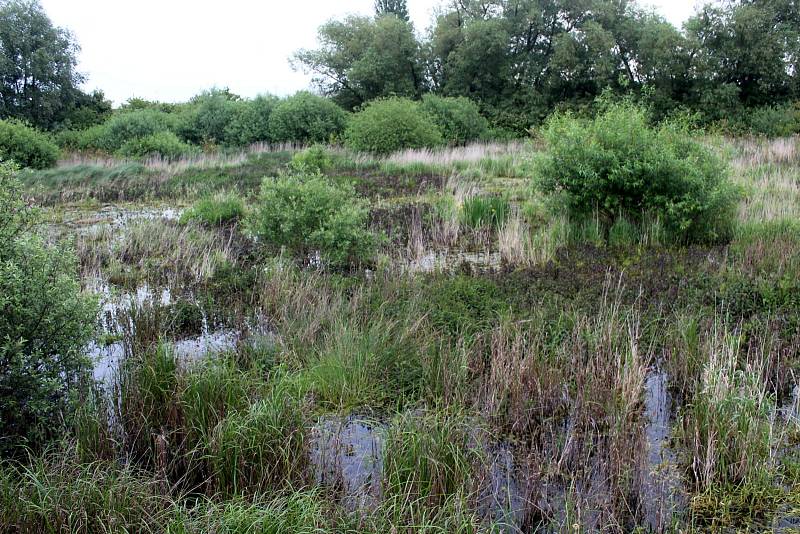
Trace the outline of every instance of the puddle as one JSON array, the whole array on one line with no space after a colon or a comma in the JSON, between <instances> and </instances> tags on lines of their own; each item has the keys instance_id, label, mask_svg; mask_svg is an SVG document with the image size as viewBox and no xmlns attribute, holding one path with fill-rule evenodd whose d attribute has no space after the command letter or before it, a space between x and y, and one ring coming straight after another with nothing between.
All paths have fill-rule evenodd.
<instances>
[{"instance_id":1,"label":"puddle","mask_svg":"<svg viewBox=\"0 0 800 534\"><path fill-rule=\"evenodd\" d=\"M66 221L60 224L69 227L82 229L86 231L102 227L108 227L112 230L122 229L127 225L134 221L143 219L147 220L162 219L169 221L175 221L180 217L182 210L170 207L162 208L150 208L130 209L117 206L112 205L105 206L90 216L82 218L77 218Z\"/></svg>"},{"instance_id":2,"label":"puddle","mask_svg":"<svg viewBox=\"0 0 800 534\"><path fill-rule=\"evenodd\" d=\"M173 304L176 300L169 288L154 288L145 284L139 287L133 292L114 292L106 281L98 278L89 281L86 286L87 290L99 295L101 302L99 322L100 326L100 336L88 346L87 350L94 363L93 373L95 380L107 384L112 381L121 361L126 355L125 347L121 338L125 330L130 331L131 326L122 322L129 321L129 311L149 304L167 306ZM239 330L227 328L211 323L207 315L203 313L201 329L199 335L184 338L172 341L173 350L180 361L187 363L209 356L234 350L245 335ZM270 337L268 330L262 321L255 321L247 328L255 342L261 342Z\"/></svg>"},{"instance_id":3,"label":"puddle","mask_svg":"<svg viewBox=\"0 0 800 534\"><path fill-rule=\"evenodd\" d=\"M437 251L430 252L416 259L407 261L401 268L403 271L425 273L440 271L454 270L462 266L466 266L479 271L491 270L499 268L501 264L501 256L499 252L458 252Z\"/></svg>"},{"instance_id":4,"label":"puddle","mask_svg":"<svg viewBox=\"0 0 800 534\"><path fill-rule=\"evenodd\" d=\"M641 488L641 504L645 522L652 531L663 532L670 526L678 513L686 508L687 502L678 465L676 452L669 447L672 402L668 389L668 378L665 372L655 369L647 378L645 384L645 411L646 423L644 431L647 449L645 466L642 473Z\"/></svg>"},{"instance_id":5,"label":"puddle","mask_svg":"<svg viewBox=\"0 0 800 534\"><path fill-rule=\"evenodd\" d=\"M514 533L523 532L522 528L524 524L529 507L529 502L524 491L525 482L524 475L515 463L514 454L510 445L502 443L487 447L485 452L488 456L489 463L487 468L485 485L482 490L478 507L480 515L488 520L492 521L495 531L505 533Z\"/></svg>"},{"instance_id":6,"label":"puddle","mask_svg":"<svg viewBox=\"0 0 800 534\"><path fill-rule=\"evenodd\" d=\"M323 417L311 430L310 458L314 473L315 481L319 484L341 492L343 504L348 511L367 510L374 510L377 506L381 496L382 464L384 427L351 416L346 418Z\"/></svg>"}]
</instances>

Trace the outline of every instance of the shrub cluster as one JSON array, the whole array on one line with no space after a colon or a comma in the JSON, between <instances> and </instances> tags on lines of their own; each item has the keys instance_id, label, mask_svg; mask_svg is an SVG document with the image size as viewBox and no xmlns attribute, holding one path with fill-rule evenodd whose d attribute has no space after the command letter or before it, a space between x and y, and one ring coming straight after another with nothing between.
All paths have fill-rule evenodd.
<instances>
[{"instance_id":1,"label":"shrub cluster","mask_svg":"<svg viewBox=\"0 0 800 534\"><path fill-rule=\"evenodd\" d=\"M277 142L301 142L308 143L327 142L341 133L345 128L347 116L343 109L328 99L305 92L300 92L295 95L284 100L275 106L269 121L269 127L273 140Z\"/></svg>"},{"instance_id":2,"label":"shrub cluster","mask_svg":"<svg viewBox=\"0 0 800 534\"><path fill-rule=\"evenodd\" d=\"M251 219L250 227L256 236L265 242L280 247L285 247L296 253L307 256L319 252L326 263L337 266L368 260L374 252L375 238L367 229L369 209L365 202L357 197L353 187L348 184L334 184L319 173L299 173L265 179L262 185L258 207Z\"/></svg>"},{"instance_id":3,"label":"shrub cluster","mask_svg":"<svg viewBox=\"0 0 800 534\"><path fill-rule=\"evenodd\" d=\"M658 218L672 236L683 241L712 241L726 237L730 233L736 194L727 180L727 168L714 153L695 139L687 128L677 123L665 123L655 128L649 124L647 111L628 102L610 105L593 120L583 120L568 114L557 114L549 121L543 133L548 149L536 163L538 187L546 193L558 193L572 214L583 218L595 212L600 220L608 225L620 217L641 221L645 216Z\"/></svg>"},{"instance_id":4,"label":"shrub cluster","mask_svg":"<svg viewBox=\"0 0 800 534\"><path fill-rule=\"evenodd\" d=\"M450 98L429 94L423 97L421 106L423 111L428 114L439 128L445 141L451 144L460 145L483 138L487 135L489 128L488 120L482 116L476 103L466 97Z\"/></svg>"},{"instance_id":5,"label":"shrub cluster","mask_svg":"<svg viewBox=\"0 0 800 534\"><path fill-rule=\"evenodd\" d=\"M384 155L403 149L416 148L428 148L443 144L442 132L429 115L424 112L419 104L409 99L393 97L374 101L368 104L352 118L345 133L346 145L353 150Z\"/></svg>"},{"instance_id":6,"label":"shrub cluster","mask_svg":"<svg viewBox=\"0 0 800 534\"><path fill-rule=\"evenodd\" d=\"M0 165L0 310L0 414L0 455L11 454L20 444L36 449L58 435L65 416L69 416L71 405L69 397L71 386L85 378L89 369L89 363L82 353L92 335L96 314L95 301L81 294L74 254L66 247L48 245L44 239L30 232L35 216L23 201L20 184L13 175L13 167L5 163Z\"/></svg>"},{"instance_id":7,"label":"shrub cluster","mask_svg":"<svg viewBox=\"0 0 800 534\"><path fill-rule=\"evenodd\" d=\"M24 167L42 169L53 166L57 161L59 149L46 135L16 120L0 121L0 160L11 160Z\"/></svg>"}]
</instances>

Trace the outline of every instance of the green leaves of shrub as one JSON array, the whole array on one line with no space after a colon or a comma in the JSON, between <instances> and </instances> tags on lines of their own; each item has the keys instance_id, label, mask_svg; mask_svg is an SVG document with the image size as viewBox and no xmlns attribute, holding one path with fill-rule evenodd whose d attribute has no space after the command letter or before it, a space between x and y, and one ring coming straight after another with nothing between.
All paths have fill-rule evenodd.
<instances>
[{"instance_id":1,"label":"green leaves of shrub","mask_svg":"<svg viewBox=\"0 0 800 534\"><path fill-rule=\"evenodd\" d=\"M11 160L24 167L42 169L53 166L56 162L59 154L59 148L46 135L16 120L10 120L4 121L0 120L0 159Z\"/></svg>"},{"instance_id":2,"label":"green leaves of shrub","mask_svg":"<svg viewBox=\"0 0 800 534\"><path fill-rule=\"evenodd\" d=\"M0 456L22 443L35 449L57 435L65 416L70 412L69 394L71 386L86 376L89 369L83 350L91 337L96 316L96 301L81 294L74 254L65 247L48 245L42 238L30 232L30 226L36 219L23 200L19 182L12 176L13 168L7 164L0 164L0 414Z\"/></svg>"},{"instance_id":3,"label":"green leaves of shrub","mask_svg":"<svg viewBox=\"0 0 800 534\"><path fill-rule=\"evenodd\" d=\"M172 132L165 131L160 132L140 138L135 138L128 141L118 150L117 154L128 157L137 157L160 156L169 160L175 160L188 155L199 153L199 149L182 141Z\"/></svg>"},{"instance_id":4,"label":"green leaves of shrub","mask_svg":"<svg viewBox=\"0 0 800 534\"><path fill-rule=\"evenodd\" d=\"M278 104L274 109L269 119L269 127L273 140L277 142L326 142L340 133L344 129L347 118L346 112L332 101L306 92L300 92L295 95L287 98Z\"/></svg>"},{"instance_id":5,"label":"green leaves of shrub","mask_svg":"<svg viewBox=\"0 0 800 534\"><path fill-rule=\"evenodd\" d=\"M636 220L649 216L661 218L670 233L681 241L713 241L726 238L730 234L736 195L728 181L726 166L713 152L694 139L690 131L680 125L667 123L656 128L649 126L646 110L627 102L611 105L592 121L581 120L568 114L554 115L543 132L549 150L536 162L537 184L543 192L560 194L572 214L584 217L596 211L602 220L609 224L619 215Z\"/></svg>"},{"instance_id":6,"label":"green leaves of shrub","mask_svg":"<svg viewBox=\"0 0 800 534\"><path fill-rule=\"evenodd\" d=\"M399 150L432 147L443 144L442 134L432 118L420 108L419 103L403 98L387 98L373 101L353 117L345 133L346 145L353 150L377 154L386 155Z\"/></svg>"},{"instance_id":7,"label":"green leaves of shrub","mask_svg":"<svg viewBox=\"0 0 800 534\"><path fill-rule=\"evenodd\" d=\"M367 204L357 197L352 185L332 183L320 174L297 174L265 179L262 185L258 208L249 223L255 235L272 245L283 246L298 254L309 255L319 250L324 261L336 267L367 260L372 256L376 242L375 237L367 228L369 210Z\"/></svg>"},{"instance_id":8,"label":"green leaves of shrub","mask_svg":"<svg viewBox=\"0 0 800 534\"><path fill-rule=\"evenodd\" d=\"M448 143L460 145L482 138L488 133L489 125L487 119L481 116L477 104L465 97L451 98L431 94L427 94L423 97L421 106L423 111L428 114L440 129L444 138Z\"/></svg>"}]
</instances>

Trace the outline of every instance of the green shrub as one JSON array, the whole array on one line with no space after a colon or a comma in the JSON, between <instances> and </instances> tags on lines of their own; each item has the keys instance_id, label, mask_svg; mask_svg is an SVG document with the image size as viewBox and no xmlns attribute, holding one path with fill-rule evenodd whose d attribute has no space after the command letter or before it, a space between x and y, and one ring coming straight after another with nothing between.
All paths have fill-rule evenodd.
<instances>
[{"instance_id":1,"label":"green shrub","mask_svg":"<svg viewBox=\"0 0 800 534\"><path fill-rule=\"evenodd\" d=\"M403 149L434 147L443 143L442 135L432 118L425 113L417 103L405 98L388 98L371 102L361 111L353 116L345 133L346 145L353 150L385 155Z\"/></svg>"},{"instance_id":2,"label":"green shrub","mask_svg":"<svg viewBox=\"0 0 800 534\"><path fill-rule=\"evenodd\" d=\"M234 144L228 137L229 130L237 117L239 109L243 102L239 101L238 97L226 91L211 90L194 97L183 109L179 115L177 128L178 132L183 139L194 144Z\"/></svg>"},{"instance_id":3,"label":"green shrub","mask_svg":"<svg viewBox=\"0 0 800 534\"><path fill-rule=\"evenodd\" d=\"M347 118L345 111L333 102L325 98L317 96L307 92L300 92L295 95L287 98L276 105L269 119L269 126L272 138L275 142L301 142L305 143L326 142L343 132Z\"/></svg>"},{"instance_id":4,"label":"green shrub","mask_svg":"<svg viewBox=\"0 0 800 534\"><path fill-rule=\"evenodd\" d=\"M666 123L656 128L649 126L647 112L628 102L610 105L593 120L582 120L567 114L558 114L550 119L543 133L548 149L536 162L537 186L546 193L559 193L571 214L582 218L595 213L606 227L621 216L637 222L645 216L659 218L672 236L681 241L712 241L728 237L731 231L736 194L728 181L726 166L713 152L694 139L688 129L678 123Z\"/></svg>"},{"instance_id":5,"label":"green shrub","mask_svg":"<svg viewBox=\"0 0 800 534\"><path fill-rule=\"evenodd\" d=\"M92 335L97 310L95 301L80 292L75 255L67 247L48 245L44 239L27 231L36 218L23 200L21 188L9 164L1 164L0 169L0 311L0 414L0 455L21 444L36 448L58 435L62 423L72 412L69 394L74 385L88 376L89 362L82 352Z\"/></svg>"},{"instance_id":6,"label":"green shrub","mask_svg":"<svg viewBox=\"0 0 800 534\"><path fill-rule=\"evenodd\" d=\"M800 132L800 109L792 105L783 105L779 106L767 106L749 109L743 112L741 120L741 128L744 133L769 137L786 137Z\"/></svg>"},{"instance_id":7,"label":"green shrub","mask_svg":"<svg viewBox=\"0 0 800 534\"><path fill-rule=\"evenodd\" d=\"M243 219L246 212L244 204L241 198L237 195L233 193L227 193L205 198L198 201L190 208L183 213L181 217L181 222L198 221L209 226L219 226L232 223L237 221Z\"/></svg>"},{"instance_id":8,"label":"green shrub","mask_svg":"<svg viewBox=\"0 0 800 534\"><path fill-rule=\"evenodd\" d=\"M487 119L480 115L479 109L476 103L466 97L450 98L428 94L423 97L421 106L424 112L431 116L434 122L440 129L444 138L448 143L461 145L486 137L489 127Z\"/></svg>"},{"instance_id":9,"label":"green shrub","mask_svg":"<svg viewBox=\"0 0 800 534\"><path fill-rule=\"evenodd\" d=\"M320 174L298 174L265 179L262 185L258 207L251 220L251 228L258 237L268 243L285 247L304 256L319 251L326 262L338 266L369 259L374 252L375 238L367 229L369 209L366 203L357 197L352 185L332 183Z\"/></svg>"},{"instance_id":10,"label":"green shrub","mask_svg":"<svg viewBox=\"0 0 800 534\"><path fill-rule=\"evenodd\" d=\"M59 148L46 135L16 120L0 120L0 160L11 160L24 167L42 169L53 166L56 162L59 154Z\"/></svg>"},{"instance_id":11,"label":"green shrub","mask_svg":"<svg viewBox=\"0 0 800 534\"><path fill-rule=\"evenodd\" d=\"M261 95L250 101L236 103L234 117L225 130L226 144L237 146L247 146L255 143L272 141L273 139L269 124L272 113L280 101L278 97L270 95Z\"/></svg>"},{"instance_id":12,"label":"green shrub","mask_svg":"<svg viewBox=\"0 0 800 534\"><path fill-rule=\"evenodd\" d=\"M135 138L128 141L117 151L117 154L127 157L139 157L160 156L169 160L176 160L188 155L195 154L199 152L197 148L188 144L183 142L177 135L169 131L165 131L139 138Z\"/></svg>"},{"instance_id":13,"label":"green shrub","mask_svg":"<svg viewBox=\"0 0 800 534\"><path fill-rule=\"evenodd\" d=\"M510 206L508 201L505 197L495 196L477 196L466 199L463 204L461 210L461 222L466 225L475 229L483 227L488 227L496 229L503 226L510 212Z\"/></svg>"},{"instance_id":14,"label":"green shrub","mask_svg":"<svg viewBox=\"0 0 800 534\"><path fill-rule=\"evenodd\" d=\"M321 145L315 145L302 151L295 153L290 164L295 171L325 172L334 164L331 156L325 147Z\"/></svg>"},{"instance_id":15,"label":"green shrub","mask_svg":"<svg viewBox=\"0 0 800 534\"><path fill-rule=\"evenodd\" d=\"M130 140L150 136L157 133L174 130L175 126L175 118L171 115L153 110L142 110L115 114L108 122L103 125L99 139L99 146L95 147L111 152L118 150Z\"/></svg>"}]
</instances>

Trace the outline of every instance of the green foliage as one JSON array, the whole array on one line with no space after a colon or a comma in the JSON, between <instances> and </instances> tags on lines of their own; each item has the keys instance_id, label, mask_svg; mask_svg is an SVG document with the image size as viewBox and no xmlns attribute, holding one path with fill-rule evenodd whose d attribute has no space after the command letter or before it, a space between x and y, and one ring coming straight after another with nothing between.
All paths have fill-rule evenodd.
<instances>
[{"instance_id":1,"label":"green foliage","mask_svg":"<svg viewBox=\"0 0 800 534\"><path fill-rule=\"evenodd\" d=\"M392 96L418 97L423 87L424 79L420 57L421 46L416 39L412 25L402 15L382 9L375 18L351 16L342 21L330 21L321 26L318 32L320 48L315 50L299 50L293 59L315 75L313 81L327 95L332 95L335 101L350 110L376 98Z\"/></svg>"},{"instance_id":2,"label":"green foliage","mask_svg":"<svg viewBox=\"0 0 800 534\"><path fill-rule=\"evenodd\" d=\"M620 215L639 221L646 216L659 218L676 239L688 241L712 241L729 237L732 225L736 194L728 182L726 167L713 152L692 138L692 133L680 125L668 123L656 128L649 126L646 111L625 101L611 106L592 121L578 119L569 114L557 114L549 122L543 134L549 149L536 163L536 184L545 193L559 193L572 215L586 217L596 212L603 223L609 225Z\"/></svg>"},{"instance_id":3,"label":"green foliage","mask_svg":"<svg viewBox=\"0 0 800 534\"><path fill-rule=\"evenodd\" d=\"M432 283L429 292L430 297L428 313L433 326L451 337L461 335L468 337L495 324L501 315L508 307L497 285L488 279L465 276L459 276L448 279L438 280Z\"/></svg>"},{"instance_id":4,"label":"green foliage","mask_svg":"<svg viewBox=\"0 0 800 534\"><path fill-rule=\"evenodd\" d=\"M153 134L144 137L134 138L124 143L116 153L122 156L129 157L140 157L159 156L168 160L177 160L183 157L199 153L197 148L182 141L177 135L170 131L164 131Z\"/></svg>"},{"instance_id":5,"label":"green foliage","mask_svg":"<svg viewBox=\"0 0 800 534\"><path fill-rule=\"evenodd\" d=\"M441 132L428 115L420 107L418 103L402 98L388 98L371 102L362 110L352 117L345 134L346 145L353 150L384 155L403 149L433 147L443 144Z\"/></svg>"},{"instance_id":6,"label":"green foliage","mask_svg":"<svg viewBox=\"0 0 800 534\"><path fill-rule=\"evenodd\" d=\"M236 102L234 106L234 117L225 129L224 137L227 144L237 146L246 146L256 143L273 141L273 137L269 125L269 121L273 111L280 101L278 97L270 95L261 95L252 100Z\"/></svg>"},{"instance_id":7,"label":"green foliage","mask_svg":"<svg viewBox=\"0 0 800 534\"><path fill-rule=\"evenodd\" d=\"M152 109L142 109L116 113L105 123L62 138L62 142L80 150L96 150L113 153L119 150L127 143L157 134L173 130L175 126L175 120L174 116Z\"/></svg>"},{"instance_id":8,"label":"green foliage","mask_svg":"<svg viewBox=\"0 0 800 534\"><path fill-rule=\"evenodd\" d=\"M0 76L3 81L0 85L0 118L17 118L42 129L52 129L61 124L77 109L87 105L87 97L78 88L85 78L76 70L79 47L69 31L54 26L37 0L8 0L0 3Z\"/></svg>"},{"instance_id":9,"label":"green foliage","mask_svg":"<svg viewBox=\"0 0 800 534\"><path fill-rule=\"evenodd\" d=\"M324 145L315 145L296 153L292 158L290 165L293 169L299 172L306 171L323 173L331 168L333 164L333 160L331 156Z\"/></svg>"},{"instance_id":10,"label":"green foliage","mask_svg":"<svg viewBox=\"0 0 800 534\"><path fill-rule=\"evenodd\" d=\"M357 197L352 186L348 184L334 184L320 174L297 174L265 179L262 185L258 206L251 219L250 226L255 234L269 244L286 247L292 251L306 256L319 250L324 261L337 266L367 260L373 255L376 237L367 230L368 208L365 202Z\"/></svg>"},{"instance_id":11,"label":"green foliage","mask_svg":"<svg viewBox=\"0 0 800 534\"><path fill-rule=\"evenodd\" d=\"M239 196L233 193L225 193L201 199L183 213L181 217L181 222L198 221L208 226L220 226L234 223L245 218L246 210L243 201Z\"/></svg>"},{"instance_id":12,"label":"green foliage","mask_svg":"<svg viewBox=\"0 0 800 534\"><path fill-rule=\"evenodd\" d=\"M211 90L194 97L182 110L178 118L177 130L181 137L187 141L196 144L233 144L228 137L229 132L233 134L233 125L239 116L239 106L241 102L238 96L232 94L226 90Z\"/></svg>"},{"instance_id":13,"label":"green foliage","mask_svg":"<svg viewBox=\"0 0 800 534\"><path fill-rule=\"evenodd\" d=\"M39 169L51 167L56 163L59 153L59 149L47 136L20 122L13 120L0 121L0 159L11 160L24 167Z\"/></svg>"},{"instance_id":14,"label":"green foliage","mask_svg":"<svg viewBox=\"0 0 800 534\"><path fill-rule=\"evenodd\" d=\"M507 198L500 196L475 196L465 200L461 208L461 212L460 217L463 224L475 229L483 227L488 227L497 229L503 226L510 213L510 206Z\"/></svg>"},{"instance_id":15,"label":"green foliage","mask_svg":"<svg viewBox=\"0 0 800 534\"><path fill-rule=\"evenodd\" d=\"M423 96L421 107L423 111L431 116L436 125L440 128L444 138L448 143L461 145L486 137L490 123L480 114L477 104L465 97L453 98L447 98L430 94Z\"/></svg>"},{"instance_id":16,"label":"green foliage","mask_svg":"<svg viewBox=\"0 0 800 534\"><path fill-rule=\"evenodd\" d=\"M269 119L269 127L273 141L279 142L301 142L305 143L326 142L338 135L344 130L347 118L345 111L328 99L305 92L300 92L295 95L287 98L276 105Z\"/></svg>"},{"instance_id":17,"label":"green foliage","mask_svg":"<svg viewBox=\"0 0 800 534\"><path fill-rule=\"evenodd\" d=\"M69 247L48 245L43 238L29 230L36 217L23 200L20 185L13 175L13 170L7 163L0 166L0 311L0 410L3 414L0 424L0 454L6 454L21 443L36 449L58 435L65 417L69 418L73 408L69 397L71 389L88 375L89 363L82 352L91 337L96 316L96 302L82 294L76 274L76 259Z\"/></svg>"}]
</instances>

